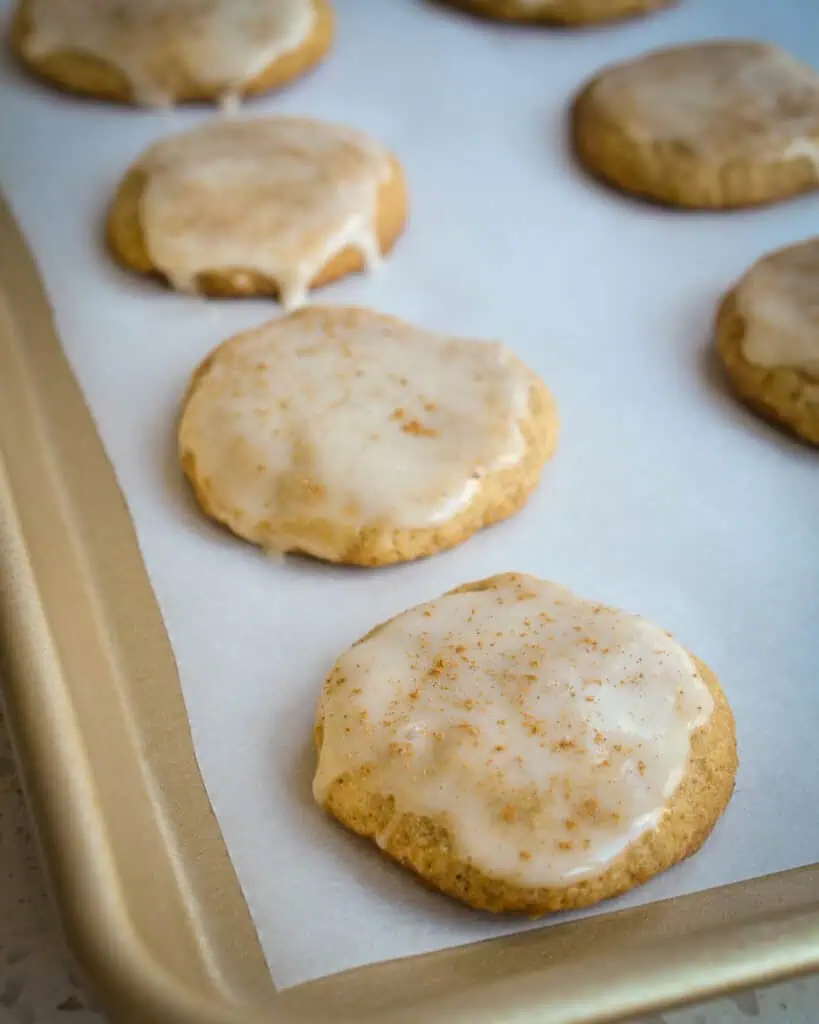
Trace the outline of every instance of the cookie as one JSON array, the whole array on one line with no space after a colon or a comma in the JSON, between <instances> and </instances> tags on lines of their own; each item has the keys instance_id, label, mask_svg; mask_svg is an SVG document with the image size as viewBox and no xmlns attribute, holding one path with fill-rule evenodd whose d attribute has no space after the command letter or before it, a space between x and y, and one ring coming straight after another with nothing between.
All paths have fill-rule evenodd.
<instances>
[{"instance_id":1,"label":"cookie","mask_svg":"<svg viewBox=\"0 0 819 1024\"><path fill-rule=\"evenodd\" d=\"M127 173L111 205L107 228L109 243L116 257L127 267L141 273L158 274L179 290L222 296L277 295L287 309L303 303L308 290L357 271L375 266L401 233L406 218L407 202L403 174L397 161L380 143L341 125L298 118L270 117L244 120L214 119L188 132L166 138L150 148Z\"/></svg>"},{"instance_id":2,"label":"cookie","mask_svg":"<svg viewBox=\"0 0 819 1024\"><path fill-rule=\"evenodd\" d=\"M187 100L217 100L229 102L243 95L262 93L282 86L320 62L331 45L335 25L329 0L20 0L12 27L12 43L25 64L38 75L64 89L104 99L160 107Z\"/></svg>"},{"instance_id":3,"label":"cookie","mask_svg":"<svg viewBox=\"0 0 819 1024\"><path fill-rule=\"evenodd\" d=\"M629 890L698 850L724 810L733 791L737 757L733 716L715 675L663 631L642 618L579 598L560 586L525 575L507 574L464 586L401 614L373 630L340 657L326 681L317 707L317 764L313 787L315 800L349 828L377 842L381 849L434 887L479 909L537 915L587 906Z\"/></svg>"},{"instance_id":4,"label":"cookie","mask_svg":"<svg viewBox=\"0 0 819 1024\"><path fill-rule=\"evenodd\" d=\"M573 138L578 157L590 172L617 188L661 203L694 208L729 208L774 202L819 187L819 74L775 47L752 41L721 41L694 44L658 51L602 71L579 93L573 108Z\"/></svg>"},{"instance_id":5,"label":"cookie","mask_svg":"<svg viewBox=\"0 0 819 1024\"><path fill-rule=\"evenodd\" d=\"M415 559L454 546L482 528L521 509L557 443L557 415L552 397L538 377L500 344L441 336L365 309L310 307L226 341L197 370L185 401L179 429L180 461L204 511L241 537L274 552L298 552L332 562L374 566Z\"/></svg>"},{"instance_id":6,"label":"cookie","mask_svg":"<svg viewBox=\"0 0 819 1024\"><path fill-rule=\"evenodd\" d=\"M763 256L724 298L717 314L716 337L717 348L733 389L753 408L767 419L785 427L793 433L815 445L819 445L819 237Z\"/></svg>"},{"instance_id":7,"label":"cookie","mask_svg":"<svg viewBox=\"0 0 819 1024\"><path fill-rule=\"evenodd\" d=\"M507 21L572 25L583 25L609 21L645 14L662 7L669 6L677 0L443 0L452 5L482 16Z\"/></svg>"}]
</instances>

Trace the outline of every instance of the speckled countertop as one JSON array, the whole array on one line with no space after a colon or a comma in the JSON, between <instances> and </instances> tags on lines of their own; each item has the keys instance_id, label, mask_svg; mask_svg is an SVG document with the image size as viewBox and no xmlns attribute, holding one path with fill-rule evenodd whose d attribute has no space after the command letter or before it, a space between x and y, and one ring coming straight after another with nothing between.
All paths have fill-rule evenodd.
<instances>
[{"instance_id":1,"label":"speckled countertop","mask_svg":"<svg viewBox=\"0 0 819 1024\"><path fill-rule=\"evenodd\" d=\"M38 855L32 839L28 816L16 775L3 714L0 708L0 1024L106 1024L103 1016L95 1011L68 956L51 900L46 892ZM644 1018L631 1024L749 1024L814 1024L819 1018L819 976L749 993L692 1009Z\"/></svg>"}]
</instances>

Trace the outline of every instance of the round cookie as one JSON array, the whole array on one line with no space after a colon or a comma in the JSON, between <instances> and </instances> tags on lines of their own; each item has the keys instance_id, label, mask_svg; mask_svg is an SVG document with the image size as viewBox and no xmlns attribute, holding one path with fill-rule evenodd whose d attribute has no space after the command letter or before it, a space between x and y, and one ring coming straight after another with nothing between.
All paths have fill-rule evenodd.
<instances>
[{"instance_id":1,"label":"round cookie","mask_svg":"<svg viewBox=\"0 0 819 1024\"><path fill-rule=\"evenodd\" d=\"M819 74L773 46L753 41L721 41L692 44L658 51L602 71L578 94L573 107L573 138L578 157L590 172L621 190L667 204L697 208L740 207L777 201L819 187Z\"/></svg>"},{"instance_id":2,"label":"round cookie","mask_svg":"<svg viewBox=\"0 0 819 1024\"><path fill-rule=\"evenodd\" d=\"M318 758L313 790L317 802L352 830L376 841L383 851L418 874L428 884L479 909L540 914L583 907L625 892L700 849L734 791L737 756L733 716L715 675L659 628L636 616L578 598L563 588L527 575L506 574L461 587L400 615L370 632L339 659L326 681L318 705L316 735Z\"/></svg>"},{"instance_id":3,"label":"round cookie","mask_svg":"<svg viewBox=\"0 0 819 1024\"><path fill-rule=\"evenodd\" d=\"M557 414L551 395L536 375L500 344L441 336L365 309L310 307L233 338L216 349L196 372L186 398L179 427L180 461L205 512L241 537L274 552L298 552L332 562L374 566L415 559L454 546L481 528L511 515L524 505L557 441Z\"/></svg>"},{"instance_id":4,"label":"round cookie","mask_svg":"<svg viewBox=\"0 0 819 1024\"><path fill-rule=\"evenodd\" d=\"M819 237L763 256L723 299L717 315L716 345L731 384L739 395L760 414L813 444L819 446Z\"/></svg>"},{"instance_id":5,"label":"round cookie","mask_svg":"<svg viewBox=\"0 0 819 1024\"><path fill-rule=\"evenodd\" d=\"M188 132L165 138L150 148L125 175L111 206L106 229L113 254L127 267L141 273L158 274L179 290L222 296L277 295L287 309L303 303L308 290L374 265L393 246L406 221L407 200L403 174L397 161L381 144L345 126L299 118L272 117L242 120L216 118Z\"/></svg>"},{"instance_id":6,"label":"round cookie","mask_svg":"<svg viewBox=\"0 0 819 1024\"><path fill-rule=\"evenodd\" d=\"M240 96L272 91L306 72L324 57L333 39L334 19L329 0L19 0L11 31L12 44L23 62L38 75L61 88L102 99L156 106L191 100L234 100Z\"/></svg>"},{"instance_id":7,"label":"round cookie","mask_svg":"<svg viewBox=\"0 0 819 1024\"><path fill-rule=\"evenodd\" d=\"M532 23L546 23L568 25L587 25L642 15L676 2L676 0L442 0L449 4L482 16L499 20Z\"/></svg>"}]
</instances>

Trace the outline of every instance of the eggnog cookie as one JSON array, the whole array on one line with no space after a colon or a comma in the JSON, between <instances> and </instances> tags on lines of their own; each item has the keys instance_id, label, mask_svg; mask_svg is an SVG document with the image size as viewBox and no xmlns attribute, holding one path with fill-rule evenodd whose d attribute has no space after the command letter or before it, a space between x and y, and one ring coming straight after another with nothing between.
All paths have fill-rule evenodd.
<instances>
[{"instance_id":1,"label":"eggnog cookie","mask_svg":"<svg viewBox=\"0 0 819 1024\"><path fill-rule=\"evenodd\" d=\"M301 552L327 561L376 566L422 557L458 544L483 527L507 517L522 507L556 445L557 415L551 396L537 376L501 345L434 334L366 309L309 308L235 337L217 348L196 372L185 401L179 431L180 461L205 512L245 539L276 552Z\"/></svg>"},{"instance_id":2,"label":"eggnog cookie","mask_svg":"<svg viewBox=\"0 0 819 1024\"><path fill-rule=\"evenodd\" d=\"M819 75L811 68L768 44L745 41L721 41L686 45L653 53L604 70L580 92L573 110L573 135L578 156L591 172L620 189L661 202L685 207L716 208L746 206L779 200L819 187Z\"/></svg>"},{"instance_id":3,"label":"eggnog cookie","mask_svg":"<svg viewBox=\"0 0 819 1024\"><path fill-rule=\"evenodd\" d=\"M759 413L815 445L819 445L819 239L815 239L769 254L758 261L723 299L717 315L716 339L718 350L730 380L737 393Z\"/></svg>"},{"instance_id":4,"label":"eggnog cookie","mask_svg":"<svg viewBox=\"0 0 819 1024\"><path fill-rule=\"evenodd\" d=\"M391 248L404 226L407 205L402 170L386 149L367 136L340 125L298 118L271 117L247 120L215 119L193 130L164 139L148 150L126 175L114 199L108 219L108 239L115 254L129 269L160 275L178 290L225 296L277 295L288 309L303 303L308 290L378 263L381 254Z\"/></svg>"},{"instance_id":5,"label":"eggnog cookie","mask_svg":"<svg viewBox=\"0 0 819 1024\"><path fill-rule=\"evenodd\" d=\"M677 0L443 0L445 2L480 15L498 20L573 25L584 25L640 15L671 4Z\"/></svg>"},{"instance_id":6,"label":"eggnog cookie","mask_svg":"<svg viewBox=\"0 0 819 1024\"><path fill-rule=\"evenodd\" d=\"M737 764L733 716L714 674L658 627L637 616L578 598L560 586L525 575L507 574L463 586L380 625L341 656L328 677L319 702L316 729L318 760L313 789L315 799L348 827L370 839L429 884L480 909L540 914L586 906L629 890L695 852L706 839L731 797Z\"/></svg>"},{"instance_id":7,"label":"eggnog cookie","mask_svg":"<svg viewBox=\"0 0 819 1024\"><path fill-rule=\"evenodd\" d=\"M241 96L273 90L308 70L324 56L332 41L334 22L329 0L20 0L12 27L12 41L20 57L36 73L62 88L104 99L161 107L185 100L233 100Z\"/></svg>"}]
</instances>

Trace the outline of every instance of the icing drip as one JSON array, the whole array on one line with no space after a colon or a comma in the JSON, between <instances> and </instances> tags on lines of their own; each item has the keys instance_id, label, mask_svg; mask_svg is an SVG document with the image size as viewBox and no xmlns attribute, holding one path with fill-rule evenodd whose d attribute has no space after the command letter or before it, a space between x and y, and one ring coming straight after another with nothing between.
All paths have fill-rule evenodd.
<instances>
[{"instance_id":1,"label":"icing drip","mask_svg":"<svg viewBox=\"0 0 819 1024\"><path fill-rule=\"evenodd\" d=\"M229 98L238 96L247 84L279 58L299 48L311 36L316 16L314 0L27 0L30 29L23 42L26 55L34 60L58 53L75 51L89 54L117 68L130 83L136 102L155 107L173 104L181 83L192 82Z\"/></svg>"},{"instance_id":2,"label":"icing drip","mask_svg":"<svg viewBox=\"0 0 819 1024\"><path fill-rule=\"evenodd\" d=\"M303 304L312 279L336 254L350 246L360 251L368 268L377 265L380 254L377 219L379 187L392 173L388 151L369 138L342 126L302 119L282 118L212 121L192 131L165 139L150 149L139 163L147 178L141 198L140 219L148 251L155 266L180 290L194 291L198 275L210 271L254 271L276 281L286 309Z\"/></svg>"},{"instance_id":3,"label":"icing drip","mask_svg":"<svg viewBox=\"0 0 819 1024\"><path fill-rule=\"evenodd\" d=\"M366 789L394 797L394 816L380 840L382 845L405 812L445 821L457 854L490 875L533 887L569 884L607 868L635 840L658 825L687 768L692 733L709 720L714 700L688 654L665 631L632 614L582 600L558 585L510 573L499 578L497 589L451 594L402 614L340 657L325 686L317 712L323 735L313 789L316 800L323 804L333 783L345 773L367 768Z\"/></svg>"}]
</instances>

